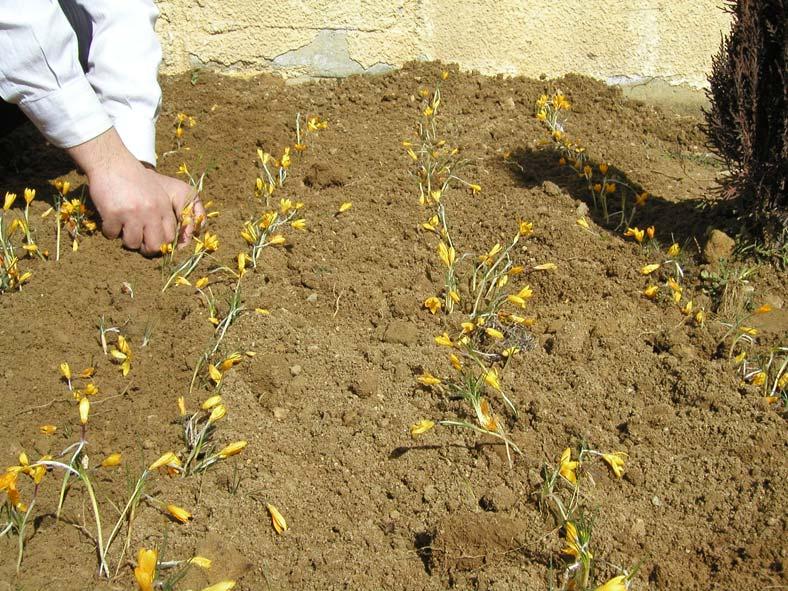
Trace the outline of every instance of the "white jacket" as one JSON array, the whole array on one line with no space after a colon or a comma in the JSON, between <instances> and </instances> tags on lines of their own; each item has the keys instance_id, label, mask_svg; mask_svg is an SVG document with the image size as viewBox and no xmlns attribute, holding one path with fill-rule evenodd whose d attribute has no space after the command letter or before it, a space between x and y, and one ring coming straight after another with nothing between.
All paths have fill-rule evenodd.
<instances>
[{"instance_id":1,"label":"white jacket","mask_svg":"<svg viewBox=\"0 0 788 591\"><path fill-rule=\"evenodd\" d=\"M161 97L157 76L162 49L153 30L159 12L151 0L76 0L86 9L93 23L93 36L88 59L88 72L84 73L79 63L76 36L56 0L0 0L0 96L4 101L17 104L51 143L62 148L76 146L95 137L114 126L127 148L137 159L155 164L155 124Z\"/></svg>"}]
</instances>

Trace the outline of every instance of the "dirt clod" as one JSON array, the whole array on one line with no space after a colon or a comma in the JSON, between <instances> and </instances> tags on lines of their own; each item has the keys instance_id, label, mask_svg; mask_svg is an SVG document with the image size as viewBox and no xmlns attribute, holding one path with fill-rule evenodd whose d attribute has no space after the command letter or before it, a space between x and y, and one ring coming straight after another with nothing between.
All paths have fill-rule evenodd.
<instances>
[{"instance_id":1,"label":"dirt clod","mask_svg":"<svg viewBox=\"0 0 788 591\"><path fill-rule=\"evenodd\" d=\"M350 388L352 392L361 398L368 398L375 395L378 390L378 376L377 372L370 370L362 370L355 380L351 383Z\"/></svg>"},{"instance_id":2,"label":"dirt clod","mask_svg":"<svg viewBox=\"0 0 788 591\"><path fill-rule=\"evenodd\" d=\"M706 243L703 248L703 254L705 262L714 265L719 264L721 261L730 259L736 244L733 239L723 232L717 229L713 229L710 233Z\"/></svg>"},{"instance_id":3,"label":"dirt clod","mask_svg":"<svg viewBox=\"0 0 788 591\"><path fill-rule=\"evenodd\" d=\"M347 172L332 165L318 162L313 164L305 175L303 181L306 186L318 189L324 189L330 187L339 187L344 186L347 181Z\"/></svg>"},{"instance_id":4,"label":"dirt clod","mask_svg":"<svg viewBox=\"0 0 788 591\"><path fill-rule=\"evenodd\" d=\"M412 345L417 342L419 335L417 328L411 322L396 320L390 323L386 329L383 336L383 341L387 343L406 345Z\"/></svg>"},{"instance_id":5,"label":"dirt clod","mask_svg":"<svg viewBox=\"0 0 788 591\"><path fill-rule=\"evenodd\" d=\"M432 566L447 574L457 571L466 571L475 569L501 561L506 553L521 545L525 530L525 524L498 513L470 513L462 512L448 517L439 525L432 547Z\"/></svg>"}]
</instances>

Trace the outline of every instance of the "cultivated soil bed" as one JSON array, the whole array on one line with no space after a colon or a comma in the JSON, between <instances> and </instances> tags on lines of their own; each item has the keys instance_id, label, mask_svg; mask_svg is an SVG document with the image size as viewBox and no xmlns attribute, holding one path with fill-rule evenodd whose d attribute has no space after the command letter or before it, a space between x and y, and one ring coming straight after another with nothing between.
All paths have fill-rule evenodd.
<instances>
[{"instance_id":1,"label":"cultivated soil bed","mask_svg":"<svg viewBox=\"0 0 788 591\"><path fill-rule=\"evenodd\" d=\"M721 168L704 147L700 118L628 101L618 91L578 76L549 82L452 72L444 84L439 128L473 162L463 174L483 187L479 196L458 188L446 196L459 251L479 253L511 238L520 219L534 222L534 235L522 240L515 257L526 267L552 261L558 268L516 278L535 290L527 311L536 318L533 349L519 354L503 375L503 386L520 412L506 424L521 452L510 469L502 444L469 431L440 426L413 440L408 428L418 420L462 417L463 407L416 383L422 371L447 373L446 355L432 340L451 325L421 304L442 289L435 238L419 228L425 217L402 140L412 139L419 114L418 90L437 80L441 66L421 63L384 76L294 85L267 77L244 80L202 74L163 80L164 106L159 125L159 154L172 149L174 115L181 110L197 118L180 151L162 158L159 169L174 175L182 161L195 171L208 168L204 194L221 214L209 223L221 240L218 257L228 263L244 246L238 229L261 204L253 197L257 146L276 154L293 141L295 113L318 114L330 123L294 161L282 194L304 202L307 231L291 234L285 248L269 248L241 285L246 314L231 327L222 349L257 352L227 374L222 392L228 412L215 434L220 444L246 438L249 448L196 478L152 477L147 493L193 511L192 522L176 524L150 503L142 503L132 530L129 551L113 581L97 580L92 516L82 487L71 489L60 523L54 517L61 474L48 474L42 485L21 571L15 574L16 538L0 540L0 589L135 589L132 565L138 548L159 546L165 560L203 555L215 560L210 572L191 569L177 589L198 589L227 577L238 580L237 589L547 589L548 570L563 563L557 524L536 503L543 463L555 465L565 446L627 452L626 475L619 480L600 462L587 463L583 504L594 519L593 542L597 585L641 560L632 588L665 590L762 589L785 586L785 418L754 386L746 385L718 346L712 302L696 284L707 230L731 223L707 206ZM34 275L22 291L0 295L0 466L13 465L21 449L34 458L61 450L78 437L78 412L57 368L65 360L77 371L95 362L98 387L89 424L89 454L94 464L111 452L123 452L123 467L96 473L105 522L112 523L135 475L163 452L183 447L176 398L184 394L193 410L207 393L187 394L194 363L213 335L205 305L191 287L174 287L163 293L159 265L97 235L84 239L77 253L66 247L60 262L25 262ZM640 268L651 260L639 245L602 224L591 209L588 231L576 223L586 204L583 185L543 144L545 133L532 112L536 98L559 87L571 99L570 134L652 196L635 221L641 228L654 224L663 244L682 243L691 285L710 315L703 329L673 306L645 299ZM59 177L82 183L63 156L22 128L0 143L0 192L36 187L41 197L54 193L48 182ZM775 344L786 331L784 274L762 263L750 281L752 303L772 302L774 311L756 320L761 342ZM127 334L136 357L126 379L98 346L98 317ZM36 200L32 209L42 245L54 252L54 222L38 216L50 205ZM278 506L291 528L281 536L273 530L266 503ZM38 431L42 423L59 426L52 437ZM218 280L213 289L224 297L231 283ZM140 347L147 326L153 326L151 344ZM341 202L353 202L352 210L336 215ZM31 490L25 476L20 486L27 499Z\"/></svg>"}]
</instances>

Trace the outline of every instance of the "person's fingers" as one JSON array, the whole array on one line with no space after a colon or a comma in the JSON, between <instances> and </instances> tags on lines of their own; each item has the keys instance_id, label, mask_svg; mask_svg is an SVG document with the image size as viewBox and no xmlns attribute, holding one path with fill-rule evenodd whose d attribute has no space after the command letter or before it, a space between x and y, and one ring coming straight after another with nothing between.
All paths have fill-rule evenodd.
<instances>
[{"instance_id":1,"label":"person's fingers","mask_svg":"<svg viewBox=\"0 0 788 591\"><path fill-rule=\"evenodd\" d=\"M125 247L132 250L139 250L143 243L143 226L137 221L124 224L122 231L122 240Z\"/></svg>"},{"instance_id":2,"label":"person's fingers","mask_svg":"<svg viewBox=\"0 0 788 591\"><path fill-rule=\"evenodd\" d=\"M122 224L117 220L113 219L107 220L102 219L101 229L104 236L109 239L115 239L119 237L123 228Z\"/></svg>"},{"instance_id":3,"label":"person's fingers","mask_svg":"<svg viewBox=\"0 0 788 591\"><path fill-rule=\"evenodd\" d=\"M163 242L168 244L172 243L176 236L177 224L175 217L171 212L167 212L161 220L163 235Z\"/></svg>"},{"instance_id":4,"label":"person's fingers","mask_svg":"<svg viewBox=\"0 0 788 591\"><path fill-rule=\"evenodd\" d=\"M165 238L166 234L164 228L163 220L160 218L153 218L146 221L144 228L143 242L141 250L142 254L148 256L152 256L160 253L162 244L166 242Z\"/></svg>"},{"instance_id":5,"label":"person's fingers","mask_svg":"<svg viewBox=\"0 0 788 591\"><path fill-rule=\"evenodd\" d=\"M204 219L206 212L204 207L198 195L195 194L195 203L194 207L195 213L195 217Z\"/></svg>"},{"instance_id":6,"label":"person's fingers","mask_svg":"<svg viewBox=\"0 0 788 591\"><path fill-rule=\"evenodd\" d=\"M179 238L179 244L183 245L189 242L194 232L195 223L199 221L201 224L204 220L205 211L195 188L189 186L189 190L183 195L184 205L191 204L191 217L190 222L182 227Z\"/></svg>"}]
</instances>

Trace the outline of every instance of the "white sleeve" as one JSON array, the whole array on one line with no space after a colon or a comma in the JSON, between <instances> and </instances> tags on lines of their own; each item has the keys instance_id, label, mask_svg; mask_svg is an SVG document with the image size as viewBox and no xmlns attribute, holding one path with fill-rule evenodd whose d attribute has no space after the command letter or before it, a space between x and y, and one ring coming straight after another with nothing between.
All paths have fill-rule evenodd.
<instances>
[{"instance_id":1,"label":"white sleeve","mask_svg":"<svg viewBox=\"0 0 788 591\"><path fill-rule=\"evenodd\" d=\"M152 164L156 164L155 143L155 125L161 98L161 93L157 78L161 57L161 48L153 27L159 13L152 0L77 0L90 15L93 25L93 38L90 46L87 78L127 148L138 159Z\"/></svg>"},{"instance_id":2,"label":"white sleeve","mask_svg":"<svg viewBox=\"0 0 788 591\"><path fill-rule=\"evenodd\" d=\"M21 109L51 143L62 148L71 147L88 141L110 128L112 124L105 110L78 63L76 36L56 0L1 0L0 5L0 97L7 102L18 104Z\"/></svg>"}]
</instances>

